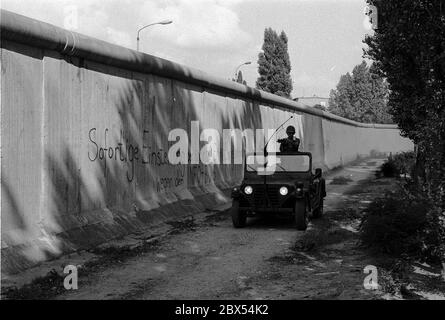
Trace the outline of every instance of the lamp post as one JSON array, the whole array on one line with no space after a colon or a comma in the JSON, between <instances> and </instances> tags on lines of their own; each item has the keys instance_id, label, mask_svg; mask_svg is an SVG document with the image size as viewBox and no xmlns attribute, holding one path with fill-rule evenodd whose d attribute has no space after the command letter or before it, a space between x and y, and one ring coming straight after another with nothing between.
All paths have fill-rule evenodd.
<instances>
[{"instance_id":1,"label":"lamp post","mask_svg":"<svg viewBox=\"0 0 445 320\"><path fill-rule=\"evenodd\" d=\"M253 62L250 61L246 61L248 62L245 62L241 64L236 68L235 73L235 79L237 79L238 73L239 68L240 68L244 65L249 65Z\"/></svg>"},{"instance_id":2,"label":"lamp post","mask_svg":"<svg viewBox=\"0 0 445 320\"><path fill-rule=\"evenodd\" d=\"M139 44L140 36L139 38L140 31L141 31L146 28L150 26L157 25L165 25L170 24L174 21L170 20L163 20L163 21L152 23L144 26L137 31L137 51L139 51Z\"/></svg>"}]
</instances>

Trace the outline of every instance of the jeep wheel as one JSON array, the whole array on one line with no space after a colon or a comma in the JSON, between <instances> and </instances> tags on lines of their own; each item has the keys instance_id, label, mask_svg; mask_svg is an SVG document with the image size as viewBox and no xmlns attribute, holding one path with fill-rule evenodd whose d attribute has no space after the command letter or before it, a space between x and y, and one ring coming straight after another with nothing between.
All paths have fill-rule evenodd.
<instances>
[{"instance_id":1,"label":"jeep wheel","mask_svg":"<svg viewBox=\"0 0 445 320\"><path fill-rule=\"evenodd\" d=\"M239 201L237 200L233 200L231 211L232 221L234 227L236 228L240 228L245 227L247 217L245 213L240 211L239 206Z\"/></svg>"},{"instance_id":2,"label":"jeep wheel","mask_svg":"<svg viewBox=\"0 0 445 320\"><path fill-rule=\"evenodd\" d=\"M323 202L324 202L322 198L320 201L320 202L319 206L313 211L313 218L321 218L323 215Z\"/></svg>"},{"instance_id":3,"label":"jeep wheel","mask_svg":"<svg viewBox=\"0 0 445 320\"><path fill-rule=\"evenodd\" d=\"M300 200L295 202L294 213L296 225L297 230L304 231L307 229L307 225L308 223L307 219L306 204L304 200Z\"/></svg>"}]
</instances>

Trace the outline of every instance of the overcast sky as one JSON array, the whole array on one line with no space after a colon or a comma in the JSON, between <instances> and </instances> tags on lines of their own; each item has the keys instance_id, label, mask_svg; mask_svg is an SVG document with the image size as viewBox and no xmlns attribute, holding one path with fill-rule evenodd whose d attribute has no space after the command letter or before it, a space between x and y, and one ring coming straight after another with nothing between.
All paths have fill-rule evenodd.
<instances>
[{"instance_id":1,"label":"overcast sky","mask_svg":"<svg viewBox=\"0 0 445 320\"><path fill-rule=\"evenodd\" d=\"M136 49L136 31L140 26L166 19L175 21L169 25L156 25L141 31L140 47L141 51L184 64L227 79L232 77L237 66L246 61L252 61L251 65L241 67L245 78L249 86L254 86L257 76L257 60L263 41L264 28L271 27L279 31L284 30L288 36L294 90L292 97L313 95L328 96L330 89L335 88L340 75L349 71L362 60L362 40L368 31L364 25L364 14L365 0L1 0L2 8L62 27L72 25L69 13L77 8L78 17L75 31L130 48Z\"/></svg>"}]
</instances>

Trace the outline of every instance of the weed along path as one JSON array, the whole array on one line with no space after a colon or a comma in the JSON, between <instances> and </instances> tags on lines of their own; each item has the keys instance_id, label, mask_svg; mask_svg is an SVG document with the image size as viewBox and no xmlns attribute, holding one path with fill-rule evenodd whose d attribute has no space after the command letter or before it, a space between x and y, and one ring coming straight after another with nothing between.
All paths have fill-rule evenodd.
<instances>
[{"instance_id":1,"label":"weed along path","mask_svg":"<svg viewBox=\"0 0 445 320\"><path fill-rule=\"evenodd\" d=\"M77 290L59 291L51 298L66 299L373 299L381 297L381 293L364 288L364 268L373 262L359 245L357 231L362 211L375 197L383 195L394 184L393 180L375 179L375 172L382 161L375 159L362 162L331 173L327 178L327 196L325 200L324 217L311 222L307 231L297 231L291 220L284 219L276 220L256 218L249 220L247 228L233 229L228 206L217 211L203 213L196 217L170 223L170 231L155 241L147 242L143 246L108 248L91 261L81 266L78 271L79 281Z\"/></svg>"}]
</instances>

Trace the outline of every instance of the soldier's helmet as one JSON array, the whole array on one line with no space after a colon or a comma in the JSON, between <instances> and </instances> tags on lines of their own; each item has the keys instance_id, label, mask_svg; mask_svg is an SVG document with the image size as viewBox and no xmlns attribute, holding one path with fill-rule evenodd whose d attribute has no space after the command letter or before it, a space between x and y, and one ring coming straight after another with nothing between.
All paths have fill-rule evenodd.
<instances>
[{"instance_id":1,"label":"soldier's helmet","mask_svg":"<svg viewBox=\"0 0 445 320\"><path fill-rule=\"evenodd\" d=\"M294 126L291 125L286 128L286 133L288 134L290 133L295 134L295 130Z\"/></svg>"}]
</instances>

